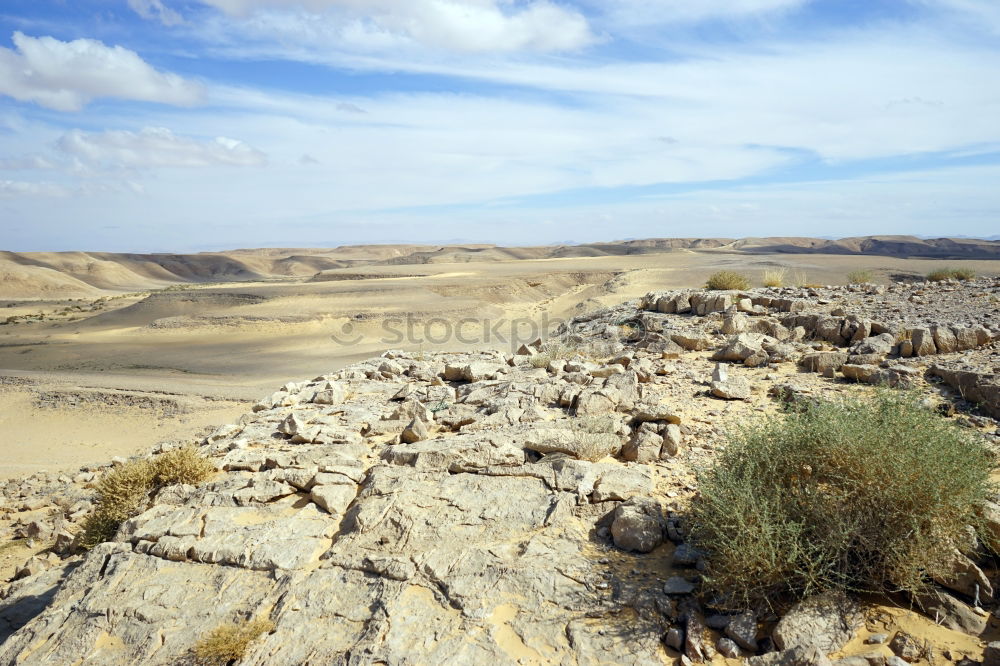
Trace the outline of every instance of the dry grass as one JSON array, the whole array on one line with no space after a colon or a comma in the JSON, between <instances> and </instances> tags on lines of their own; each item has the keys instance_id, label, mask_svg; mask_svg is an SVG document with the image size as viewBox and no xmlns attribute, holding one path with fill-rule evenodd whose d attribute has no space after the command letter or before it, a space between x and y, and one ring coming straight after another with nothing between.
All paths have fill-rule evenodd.
<instances>
[{"instance_id":1,"label":"dry grass","mask_svg":"<svg viewBox=\"0 0 1000 666\"><path fill-rule=\"evenodd\" d=\"M847 279L849 284L866 284L874 282L874 275L873 271L865 269L867 270L858 270L852 271L847 274Z\"/></svg>"},{"instance_id":2,"label":"dry grass","mask_svg":"<svg viewBox=\"0 0 1000 666\"><path fill-rule=\"evenodd\" d=\"M928 280L934 282L952 279L963 281L974 279L976 275L973 270L966 268L957 268L945 267L930 272L926 276Z\"/></svg>"},{"instance_id":3,"label":"dry grass","mask_svg":"<svg viewBox=\"0 0 1000 666\"><path fill-rule=\"evenodd\" d=\"M577 457L584 460L597 461L617 451L621 446L621 440L617 433L618 423L614 417L606 417L608 416L577 417L569 422L576 442Z\"/></svg>"},{"instance_id":4,"label":"dry grass","mask_svg":"<svg viewBox=\"0 0 1000 666\"><path fill-rule=\"evenodd\" d=\"M783 267L764 270L762 276L762 284L766 287L773 287L775 288L784 286L788 271Z\"/></svg>"},{"instance_id":5,"label":"dry grass","mask_svg":"<svg viewBox=\"0 0 1000 666\"><path fill-rule=\"evenodd\" d=\"M263 634L274 630L275 625L270 619L259 618L239 624L230 623L220 626L206 634L196 645L193 650L196 664L200 666L226 666L231 663L240 661L245 655L250 643Z\"/></svg>"},{"instance_id":6,"label":"dry grass","mask_svg":"<svg viewBox=\"0 0 1000 666\"><path fill-rule=\"evenodd\" d=\"M789 281L791 285L798 287L806 287L809 283L808 277L806 272L802 270L796 270L791 275Z\"/></svg>"},{"instance_id":7,"label":"dry grass","mask_svg":"<svg viewBox=\"0 0 1000 666\"><path fill-rule=\"evenodd\" d=\"M85 521L83 531L78 540L78 545L83 548L90 548L113 538L122 522L145 510L153 493L166 486L178 484L195 484L205 480L215 471L214 464L200 455L195 446L187 446L169 451L149 459L132 460L112 469L97 484L98 501L95 510Z\"/></svg>"},{"instance_id":8,"label":"dry grass","mask_svg":"<svg viewBox=\"0 0 1000 666\"><path fill-rule=\"evenodd\" d=\"M718 271L710 276L706 283L706 289L713 290L745 290L750 288L750 281L745 275L732 271Z\"/></svg>"}]
</instances>

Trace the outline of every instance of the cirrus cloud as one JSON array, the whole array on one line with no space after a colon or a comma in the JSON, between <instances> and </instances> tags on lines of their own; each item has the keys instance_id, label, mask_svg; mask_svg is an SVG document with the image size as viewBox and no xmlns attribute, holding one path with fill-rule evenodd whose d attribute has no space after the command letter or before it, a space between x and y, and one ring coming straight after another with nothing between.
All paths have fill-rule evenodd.
<instances>
[{"instance_id":1,"label":"cirrus cloud","mask_svg":"<svg viewBox=\"0 0 1000 666\"><path fill-rule=\"evenodd\" d=\"M172 73L160 72L148 64L135 52L120 46L108 46L94 39L81 39L65 42L48 36L32 37L18 31L13 34L14 49L0 47L0 93L21 101L29 101L59 111L78 111L94 98L109 97L187 106L197 103L202 97L201 86Z\"/></svg>"},{"instance_id":2,"label":"cirrus cloud","mask_svg":"<svg viewBox=\"0 0 1000 666\"><path fill-rule=\"evenodd\" d=\"M121 130L98 133L89 133L78 130L70 131L58 140L57 145L62 151L85 162L111 168L192 167L223 166L261 166L267 163L267 157L260 151L239 140L219 136L212 140L202 140L176 135L167 128L149 127L137 132Z\"/></svg>"},{"instance_id":3,"label":"cirrus cloud","mask_svg":"<svg viewBox=\"0 0 1000 666\"><path fill-rule=\"evenodd\" d=\"M500 52L521 51L552 52L577 50L597 41L585 16L578 10L546 0L532 0L516 3L505 0L200 0L204 3L275 38L292 37L306 33L337 34L348 39L360 37L374 47L385 45L399 46L408 42L433 49L466 52ZM141 0L144 6L152 0ZM140 12L146 17L150 12Z\"/></svg>"}]
</instances>

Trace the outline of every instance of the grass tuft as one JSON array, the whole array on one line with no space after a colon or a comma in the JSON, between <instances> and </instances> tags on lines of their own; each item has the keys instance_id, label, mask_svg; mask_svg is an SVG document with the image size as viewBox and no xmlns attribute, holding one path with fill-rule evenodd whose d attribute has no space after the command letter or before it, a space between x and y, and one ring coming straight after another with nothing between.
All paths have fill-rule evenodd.
<instances>
[{"instance_id":1,"label":"grass tuft","mask_svg":"<svg viewBox=\"0 0 1000 666\"><path fill-rule=\"evenodd\" d=\"M874 275L873 271L865 269L867 270L858 270L852 271L847 274L847 279L849 284L868 284L874 282Z\"/></svg>"},{"instance_id":2,"label":"grass tuft","mask_svg":"<svg viewBox=\"0 0 1000 666\"><path fill-rule=\"evenodd\" d=\"M77 542L80 547L88 549L113 538L121 523L145 510L152 494L161 488L176 484L195 484L205 480L215 471L214 465L200 454L195 446L188 446L163 453L150 459L132 460L109 471L97 484L98 497L95 510L85 521L83 531Z\"/></svg>"},{"instance_id":3,"label":"grass tuft","mask_svg":"<svg viewBox=\"0 0 1000 666\"><path fill-rule=\"evenodd\" d=\"M621 446L621 441L617 433L618 421L613 417L605 416L576 417L569 422L577 444L578 457L583 460L596 461L616 452Z\"/></svg>"},{"instance_id":4,"label":"grass tuft","mask_svg":"<svg viewBox=\"0 0 1000 666\"><path fill-rule=\"evenodd\" d=\"M699 494L691 503L691 533L694 543L707 554L706 584L735 607L770 606L778 600L792 600L829 590L862 592L917 591L925 589L929 578L947 574L953 547L968 547L967 525L977 526L976 508L991 490L988 476L995 460L981 441L921 406L915 395L880 389L873 397L807 405L773 420L749 426L736 433L714 466L702 475Z\"/></svg>"},{"instance_id":5,"label":"grass tuft","mask_svg":"<svg viewBox=\"0 0 1000 666\"><path fill-rule=\"evenodd\" d=\"M787 275L787 269L782 267L763 270L762 283L764 287L784 287Z\"/></svg>"},{"instance_id":6,"label":"grass tuft","mask_svg":"<svg viewBox=\"0 0 1000 666\"><path fill-rule=\"evenodd\" d=\"M275 626L271 620L259 618L239 624L229 624L221 625L204 636L196 645L193 650L196 664L200 666L226 666L243 658L251 642L263 634L272 631Z\"/></svg>"},{"instance_id":7,"label":"grass tuft","mask_svg":"<svg viewBox=\"0 0 1000 666\"><path fill-rule=\"evenodd\" d=\"M963 281L974 279L976 275L973 270L966 268L955 268L945 267L929 272L926 277L930 281L936 282L951 279Z\"/></svg>"},{"instance_id":8,"label":"grass tuft","mask_svg":"<svg viewBox=\"0 0 1000 666\"><path fill-rule=\"evenodd\" d=\"M706 288L710 290L745 290L750 288L750 282L747 277L739 273L731 271L718 271L709 277L706 284Z\"/></svg>"}]
</instances>

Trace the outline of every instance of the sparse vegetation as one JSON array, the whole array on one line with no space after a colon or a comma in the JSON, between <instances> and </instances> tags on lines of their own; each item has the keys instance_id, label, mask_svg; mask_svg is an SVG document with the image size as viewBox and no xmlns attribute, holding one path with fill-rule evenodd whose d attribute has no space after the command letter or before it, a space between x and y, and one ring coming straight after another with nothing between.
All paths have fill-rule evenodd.
<instances>
[{"instance_id":1,"label":"sparse vegetation","mask_svg":"<svg viewBox=\"0 0 1000 666\"><path fill-rule=\"evenodd\" d=\"M78 540L78 546L85 548L91 548L114 537L121 523L143 511L148 503L151 495L161 488L176 484L194 484L206 480L215 470L214 465L200 454L193 445L169 451L149 459L132 460L111 470L97 484L98 499L96 508L85 522L83 531Z\"/></svg>"},{"instance_id":2,"label":"sparse vegetation","mask_svg":"<svg viewBox=\"0 0 1000 666\"><path fill-rule=\"evenodd\" d=\"M787 269L783 267L778 267L764 270L762 276L762 284L766 287L784 287L787 274Z\"/></svg>"},{"instance_id":3,"label":"sparse vegetation","mask_svg":"<svg viewBox=\"0 0 1000 666\"><path fill-rule=\"evenodd\" d=\"M196 664L200 666L226 666L242 659L245 655L250 643L263 634L274 630L275 625L270 619L259 618L238 624L233 623L222 625L206 634L196 645L193 650Z\"/></svg>"},{"instance_id":4,"label":"sparse vegetation","mask_svg":"<svg viewBox=\"0 0 1000 666\"><path fill-rule=\"evenodd\" d=\"M750 282L747 277L739 273L732 271L718 271L710 276L706 283L706 289L713 290L745 290L750 288Z\"/></svg>"},{"instance_id":5,"label":"sparse vegetation","mask_svg":"<svg viewBox=\"0 0 1000 666\"><path fill-rule=\"evenodd\" d=\"M990 490L989 475L994 459L983 443L920 405L916 396L883 389L873 397L815 404L746 428L734 435L714 467L701 475L700 492L691 505L691 533L696 545L707 553L706 583L735 607L772 605L778 599L800 598L824 590L870 591L921 590L929 577L945 574L952 548L970 549L967 525L977 525L976 508Z\"/></svg>"},{"instance_id":6,"label":"sparse vegetation","mask_svg":"<svg viewBox=\"0 0 1000 666\"><path fill-rule=\"evenodd\" d=\"M796 270L791 275L790 282L793 286L800 287L805 287L809 283L807 275L805 271L801 270Z\"/></svg>"},{"instance_id":7,"label":"sparse vegetation","mask_svg":"<svg viewBox=\"0 0 1000 666\"><path fill-rule=\"evenodd\" d=\"M621 441L617 433L618 423L613 417L605 416L601 417L593 416L591 417L581 417L571 420L570 424L578 446L577 450L581 459L592 461L597 461L612 453L621 446Z\"/></svg>"},{"instance_id":8,"label":"sparse vegetation","mask_svg":"<svg viewBox=\"0 0 1000 666\"><path fill-rule=\"evenodd\" d=\"M974 271L968 268L957 268L945 267L929 272L926 277L930 281L936 282L951 279L963 281L974 279L976 275Z\"/></svg>"},{"instance_id":9,"label":"sparse vegetation","mask_svg":"<svg viewBox=\"0 0 1000 666\"><path fill-rule=\"evenodd\" d=\"M546 368L552 359L551 355L547 352L542 352L530 357L529 362L533 368Z\"/></svg>"},{"instance_id":10,"label":"sparse vegetation","mask_svg":"<svg viewBox=\"0 0 1000 666\"><path fill-rule=\"evenodd\" d=\"M873 271L865 269L866 270L858 270L852 271L847 274L847 279L849 284L868 284L874 282L874 275Z\"/></svg>"}]
</instances>

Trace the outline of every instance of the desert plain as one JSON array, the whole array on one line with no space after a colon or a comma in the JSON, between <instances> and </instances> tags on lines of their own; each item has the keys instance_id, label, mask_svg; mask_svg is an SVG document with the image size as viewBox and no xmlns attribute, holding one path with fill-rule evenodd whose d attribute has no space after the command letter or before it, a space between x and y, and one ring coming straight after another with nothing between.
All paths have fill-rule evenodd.
<instances>
[{"instance_id":1,"label":"desert plain","mask_svg":"<svg viewBox=\"0 0 1000 666\"><path fill-rule=\"evenodd\" d=\"M425 350L499 349L510 353L576 315L633 299L655 290L701 287L710 274L724 269L743 273L758 287L766 271L783 271L785 284L843 285L853 271L869 271L876 282L918 279L938 267L965 267L981 275L1000 275L1000 243L960 239L924 240L911 237L873 237L835 241L809 238L716 239L661 239L540 247L376 245L315 249L253 249L189 255L135 255L104 253L0 253L0 421L5 437L0 479L43 470L58 471L142 451L159 441L185 438L241 415L254 400L286 382L309 378L392 349Z\"/></svg>"}]
</instances>

